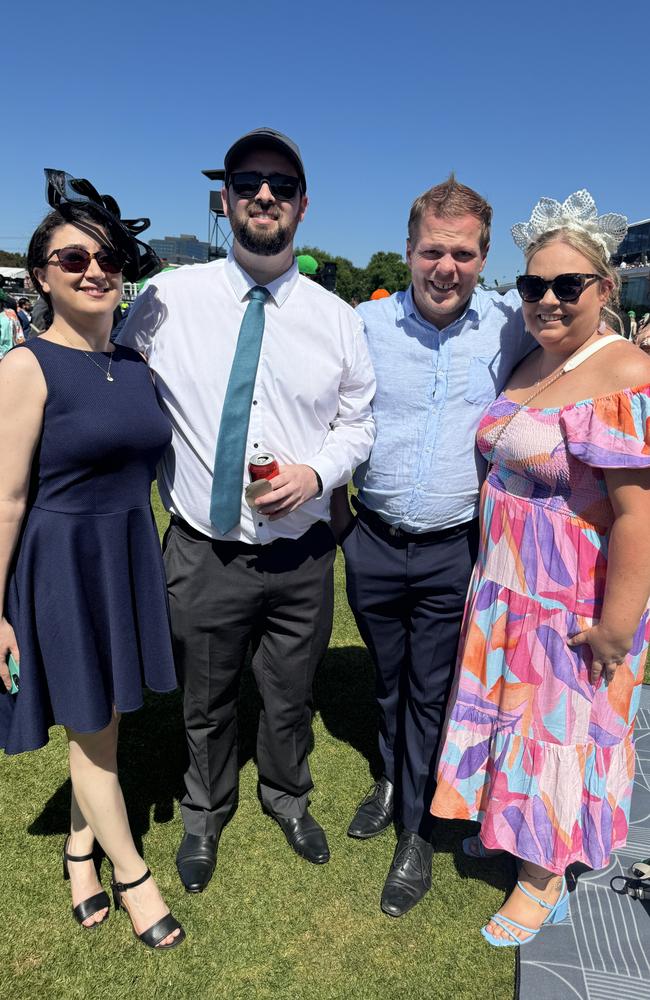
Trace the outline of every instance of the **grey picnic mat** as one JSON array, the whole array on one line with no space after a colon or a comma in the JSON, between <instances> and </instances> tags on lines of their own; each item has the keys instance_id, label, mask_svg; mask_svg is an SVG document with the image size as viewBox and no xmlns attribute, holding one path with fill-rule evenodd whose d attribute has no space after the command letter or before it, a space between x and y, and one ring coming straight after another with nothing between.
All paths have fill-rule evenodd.
<instances>
[{"instance_id":1,"label":"grey picnic mat","mask_svg":"<svg viewBox=\"0 0 650 1000\"><path fill-rule=\"evenodd\" d=\"M636 726L636 772L628 843L624 849L616 853L608 869L596 872L583 868L573 881L569 918L560 924L548 927L532 942L518 950L517 1000L650 1000L650 901L639 901L627 895L619 895L610 888L611 878L622 873L634 862L650 858L650 685L644 685ZM620 879L615 885L622 886Z\"/></svg>"}]
</instances>

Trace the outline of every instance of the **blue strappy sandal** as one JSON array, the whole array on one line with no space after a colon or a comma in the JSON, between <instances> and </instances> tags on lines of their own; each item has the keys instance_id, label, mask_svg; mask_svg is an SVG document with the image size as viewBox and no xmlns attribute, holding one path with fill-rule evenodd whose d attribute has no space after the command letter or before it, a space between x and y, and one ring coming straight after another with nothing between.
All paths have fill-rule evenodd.
<instances>
[{"instance_id":1,"label":"blue strappy sandal","mask_svg":"<svg viewBox=\"0 0 650 1000\"><path fill-rule=\"evenodd\" d=\"M481 932L490 945L497 947L512 947L525 944L532 940L546 924L558 923L568 916L569 902L569 894L564 875L562 881L562 889L556 904L552 906L532 893L518 880L517 885L524 894L550 912L540 927L536 929L525 926L509 918L502 917L497 913L490 919L504 930L511 940L496 937L487 930L487 925L481 928ZM522 940L510 928L516 927L530 935Z\"/></svg>"}]
</instances>

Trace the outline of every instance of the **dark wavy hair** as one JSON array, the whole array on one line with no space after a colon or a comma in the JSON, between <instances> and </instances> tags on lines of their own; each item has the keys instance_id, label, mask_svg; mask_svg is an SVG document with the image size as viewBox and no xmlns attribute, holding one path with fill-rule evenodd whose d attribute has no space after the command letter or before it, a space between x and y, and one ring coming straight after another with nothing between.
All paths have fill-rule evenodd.
<instances>
[{"instance_id":1,"label":"dark wavy hair","mask_svg":"<svg viewBox=\"0 0 650 1000\"><path fill-rule=\"evenodd\" d=\"M35 274L35 269L45 267L52 236L56 229L66 224L77 225L83 231L89 231L98 242L111 248L120 250L132 257L132 248L121 225L116 221L111 221L106 212L95 207L91 202L86 203L63 203L44 218L31 237L27 254L27 267L34 286L47 305L49 313L45 324L51 325L53 313L50 296L43 289Z\"/></svg>"}]
</instances>

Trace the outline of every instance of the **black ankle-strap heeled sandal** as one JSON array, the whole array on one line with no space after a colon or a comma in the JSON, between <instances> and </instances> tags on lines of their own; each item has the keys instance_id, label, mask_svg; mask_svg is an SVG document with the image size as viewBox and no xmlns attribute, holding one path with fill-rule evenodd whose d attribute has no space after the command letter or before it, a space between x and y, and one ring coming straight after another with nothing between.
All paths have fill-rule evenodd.
<instances>
[{"instance_id":1,"label":"black ankle-strap heeled sandal","mask_svg":"<svg viewBox=\"0 0 650 1000\"><path fill-rule=\"evenodd\" d=\"M74 919L86 930L93 930L106 921L109 915L110 901L106 892L104 890L82 901L76 906L71 907ZM89 854L81 856L73 856L66 851L71 835L67 835L64 842L63 851L63 879L68 882L70 878L68 862L80 862L93 860L99 876L97 861L97 853L95 849ZM90 926L83 922L93 916L102 909L108 910L100 921L93 922Z\"/></svg>"},{"instance_id":2,"label":"black ankle-strap heeled sandal","mask_svg":"<svg viewBox=\"0 0 650 1000\"><path fill-rule=\"evenodd\" d=\"M186 936L183 926L169 913L139 935L133 926L133 933L144 945L158 951L170 950L183 942ZM114 874L111 883L112 893L116 912L120 909L127 910L122 901L123 893L142 884L151 877L151 871L147 868L144 874L138 879L129 883L123 883L115 881ZM162 946L161 942L177 929L181 932L170 943Z\"/></svg>"}]
</instances>

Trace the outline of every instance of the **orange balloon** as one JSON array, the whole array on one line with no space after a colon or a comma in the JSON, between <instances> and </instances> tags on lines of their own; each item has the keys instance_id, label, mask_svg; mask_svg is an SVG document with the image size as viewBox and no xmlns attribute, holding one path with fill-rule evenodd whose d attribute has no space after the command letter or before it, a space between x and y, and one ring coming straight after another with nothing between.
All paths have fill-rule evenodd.
<instances>
[{"instance_id":1,"label":"orange balloon","mask_svg":"<svg viewBox=\"0 0 650 1000\"><path fill-rule=\"evenodd\" d=\"M371 300L378 300L383 298L390 297L390 292L384 288L379 288L372 293L370 297Z\"/></svg>"}]
</instances>

